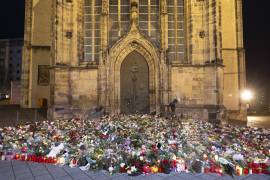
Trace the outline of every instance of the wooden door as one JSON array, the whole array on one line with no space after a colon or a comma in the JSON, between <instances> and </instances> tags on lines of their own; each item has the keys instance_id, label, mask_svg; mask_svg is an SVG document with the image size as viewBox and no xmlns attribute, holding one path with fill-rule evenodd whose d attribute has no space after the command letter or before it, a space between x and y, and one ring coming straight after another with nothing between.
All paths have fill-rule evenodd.
<instances>
[{"instance_id":1,"label":"wooden door","mask_svg":"<svg viewBox=\"0 0 270 180\"><path fill-rule=\"evenodd\" d=\"M135 51L134 51L127 56L123 62L121 66L121 70L120 74L121 78L120 86L121 86L120 92L121 106L121 112L123 113L130 114L138 112L141 113L149 113L149 68L147 63L144 57L140 54Z\"/></svg>"}]
</instances>

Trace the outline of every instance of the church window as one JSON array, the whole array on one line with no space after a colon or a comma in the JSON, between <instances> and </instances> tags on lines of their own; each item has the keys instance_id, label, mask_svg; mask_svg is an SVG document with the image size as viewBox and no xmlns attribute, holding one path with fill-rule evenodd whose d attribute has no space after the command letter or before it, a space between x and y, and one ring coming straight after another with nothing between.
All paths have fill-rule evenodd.
<instances>
[{"instance_id":1,"label":"church window","mask_svg":"<svg viewBox=\"0 0 270 180\"><path fill-rule=\"evenodd\" d=\"M92 61L97 62L99 57L100 45L100 25L101 5L101 0L85 0L84 9L84 57L85 61Z\"/></svg>"},{"instance_id":2,"label":"church window","mask_svg":"<svg viewBox=\"0 0 270 180\"><path fill-rule=\"evenodd\" d=\"M139 1L139 26L141 31L147 36L151 39L151 41L157 44L158 44L160 38L159 27L159 0L143 0Z\"/></svg>"},{"instance_id":3,"label":"church window","mask_svg":"<svg viewBox=\"0 0 270 180\"><path fill-rule=\"evenodd\" d=\"M109 13L109 44L112 46L117 40L128 32L130 25L130 0L110 0Z\"/></svg>"},{"instance_id":4,"label":"church window","mask_svg":"<svg viewBox=\"0 0 270 180\"><path fill-rule=\"evenodd\" d=\"M168 54L168 58L170 62L177 63L183 63L185 59L185 43L184 18L185 18L184 13L184 1L186 0L169 0L171 1L167 1L168 5Z\"/></svg>"}]
</instances>

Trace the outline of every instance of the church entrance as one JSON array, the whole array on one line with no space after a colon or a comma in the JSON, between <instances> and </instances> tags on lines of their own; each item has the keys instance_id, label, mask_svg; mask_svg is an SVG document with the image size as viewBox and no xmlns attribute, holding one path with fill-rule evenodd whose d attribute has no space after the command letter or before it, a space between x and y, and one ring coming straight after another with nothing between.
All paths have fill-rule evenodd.
<instances>
[{"instance_id":1,"label":"church entrance","mask_svg":"<svg viewBox=\"0 0 270 180\"><path fill-rule=\"evenodd\" d=\"M149 113L149 77L149 68L147 63L145 59L142 55L135 51L134 51L128 55L124 60L121 65L121 69L120 73L121 79L120 83L121 89L120 88L121 112L123 113L130 114L138 112L141 113Z\"/></svg>"}]
</instances>

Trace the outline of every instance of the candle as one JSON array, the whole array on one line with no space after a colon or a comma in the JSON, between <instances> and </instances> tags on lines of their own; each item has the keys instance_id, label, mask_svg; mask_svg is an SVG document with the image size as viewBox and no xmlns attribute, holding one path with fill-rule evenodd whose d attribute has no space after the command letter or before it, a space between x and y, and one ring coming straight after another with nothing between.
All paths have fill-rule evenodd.
<instances>
[{"instance_id":1,"label":"candle","mask_svg":"<svg viewBox=\"0 0 270 180\"><path fill-rule=\"evenodd\" d=\"M236 172L238 176L241 176L243 173L243 168L237 165L236 168Z\"/></svg>"},{"instance_id":2,"label":"candle","mask_svg":"<svg viewBox=\"0 0 270 180\"><path fill-rule=\"evenodd\" d=\"M1 160L5 160L5 155L4 152L1 156Z\"/></svg>"},{"instance_id":3,"label":"candle","mask_svg":"<svg viewBox=\"0 0 270 180\"><path fill-rule=\"evenodd\" d=\"M153 173L157 173L158 171L158 167L156 166L152 166L151 169L152 174Z\"/></svg>"},{"instance_id":4,"label":"candle","mask_svg":"<svg viewBox=\"0 0 270 180\"><path fill-rule=\"evenodd\" d=\"M218 155L215 155L214 157L215 161L218 161L219 157L218 159Z\"/></svg>"},{"instance_id":5,"label":"candle","mask_svg":"<svg viewBox=\"0 0 270 180\"><path fill-rule=\"evenodd\" d=\"M15 160L19 160L20 159L20 155L18 154L15 155Z\"/></svg>"},{"instance_id":6,"label":"candle","mask_svg":"<svg viewBox=\"0 0 270 180\"><path fill-rule=\"evenodd\" d=\"M25 154L22 154L21 156L21 160L24 161L25 161L26 157Z\"/></svg>"}]
</instances>

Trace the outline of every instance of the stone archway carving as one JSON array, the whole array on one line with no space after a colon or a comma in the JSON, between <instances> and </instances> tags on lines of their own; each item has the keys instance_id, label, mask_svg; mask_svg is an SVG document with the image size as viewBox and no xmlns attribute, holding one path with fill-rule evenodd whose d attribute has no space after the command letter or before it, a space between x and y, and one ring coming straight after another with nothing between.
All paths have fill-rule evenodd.
<instances>
[{"instance_id":1,"label":"stone archway carving","mask_svg":"<svg viewBox=\"0 0 270 180\"><path fill-rule=\"evenodd\" d=\"M157 48L140 33L134 23L131 28L129 33L115 44L110 50L108 61L106 62L107 70L107 79L108 93L107 104L111 109L110 111L115 113L120 112L120 71L122 62L124 61L127 55L134 51L135 51L142 55L145 59L149 67L149 87L150 111L159 111L160 101L160 56Z\"/></svg>"}]
</instances>

